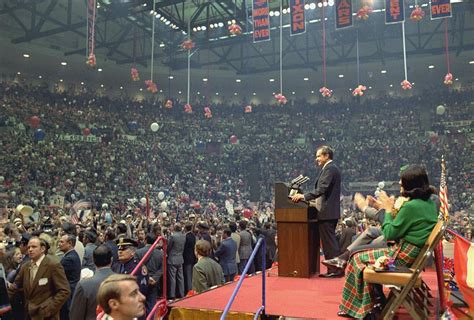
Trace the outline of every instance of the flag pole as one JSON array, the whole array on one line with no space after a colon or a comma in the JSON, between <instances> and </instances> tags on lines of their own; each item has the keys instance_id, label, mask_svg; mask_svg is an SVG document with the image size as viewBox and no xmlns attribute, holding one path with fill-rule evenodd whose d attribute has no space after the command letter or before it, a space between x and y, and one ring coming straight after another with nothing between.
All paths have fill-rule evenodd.
<instances>
[{"instance_id":1,"label":"flag pole","mask_svg":"<svg viewBox=\"0 0 474 320\"><path fill-rule=\"evenodd\" d=\"M439 242L435 249L435 262L438 288L440 303L441 314L445 312L447 308L447 294L449 294L449 290L446 295L445 289L444 278L444 267L443 248L442 241ZM444 156L443 154L441 157L441 173L439 194L440 206L440 219L443 219L446 224L449 218L446 179L446 166Z\"/></svg>"}]
</instances>

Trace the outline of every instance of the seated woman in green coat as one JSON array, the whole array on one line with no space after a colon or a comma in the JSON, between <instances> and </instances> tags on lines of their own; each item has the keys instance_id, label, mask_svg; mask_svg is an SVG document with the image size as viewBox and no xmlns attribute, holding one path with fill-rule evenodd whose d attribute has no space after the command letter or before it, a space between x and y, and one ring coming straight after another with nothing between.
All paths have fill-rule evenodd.
<instances>
[{"instance_id":1,"label":"seated woman in green coat","mask_svg":"<svg viewBox=\"0 0 474 320\"><path fill-rule=\"evenodd\" d=\"M353 318L364 318L372 309L374 305L370 295L369 286L363 279L363 269L370 264L374 264L379 257L388 256L394 259L397 266L410 266L414 261L438 220L438 207L429 197L436 193L436 189L430 185L426 171L422 166L412 165L402 172L400 181L402 197L398 198L395 204L395 197L388 197L385 192L381 192L379 199L385 212L385 218L381 228L384 238L389 241L396 241L396 244L388 248L371 249L354 253L348 263L342 300L339 309L338 316Z\"/></svg>"}]
</instances>

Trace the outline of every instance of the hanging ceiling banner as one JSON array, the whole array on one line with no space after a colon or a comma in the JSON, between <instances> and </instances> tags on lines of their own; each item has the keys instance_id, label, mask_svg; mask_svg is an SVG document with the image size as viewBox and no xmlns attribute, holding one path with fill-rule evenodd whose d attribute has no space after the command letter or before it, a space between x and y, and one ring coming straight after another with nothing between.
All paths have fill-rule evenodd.
<instances>
[{"instance_id":1,"label":"hanging ceiling banner","mask_svg":"<svg viewBox=\"0 0 474 320\"><path fill-rule=\"evenodd\" d=\"M431 0L430 2L430 6L431 20L449 17L453 16L452 15L452 13L451 0Z\"/></svg>"},{"instance_id":2,"label":"hanging ceiling banner","mask_svg":"<svg viewBox=\"0 0 474 320\"><path fill-rule=\"evenodd\" d=\"M404 5L404 0L385 0L385 18L386 24L391 24L400 23L404 21L405 20Z\"/></svg>"},{"instance_id":3,"label":"hanging ceiling banner","mask_svg":"<svg viewBox=\"0 0 474 320\"><path fill-rule=\"evenodd\" d=\"M305 0L290 0L291 27L291 31L290 32L291 36L305 33L305 11L304 7L305 3Z\"/></svg>"},{"instance_id":4,"label":"hanging ceiling banner","mask_svg":"<svg viewBox=\"0 0 474 320\"><path fill-rule=\"evenodd\" d=\"M253 38L254 42L266 41L270 40L270 28L269 11L268 0L253 0L252 6L253 28Z\"/></svg>"},{"instance_id":5,"label":"hanging ceiling banner","mask_svg":"<svg viewBox=\"0 0 474 320\"><path fill-rule=\"evenodd\" d=\"M335 1L336 13L336 29L341 29L345 28L352 27L353 23L352 12L352 0L337 0Z\"/></svg>"}]
</instances>

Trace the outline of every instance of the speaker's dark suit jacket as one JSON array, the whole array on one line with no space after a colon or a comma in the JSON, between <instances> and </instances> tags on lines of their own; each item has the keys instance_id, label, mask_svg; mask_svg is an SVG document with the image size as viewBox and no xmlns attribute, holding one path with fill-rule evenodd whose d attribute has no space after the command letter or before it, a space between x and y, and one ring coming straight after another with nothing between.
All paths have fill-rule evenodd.
<instances>
[{"instance_id":1,"label":"speaker's dark suit jacket","mask_svg":"<svg viewBox=\"0 0 474 320\"><path fill-rule=\"evenodd\" d=\"M323 167L315 184L315 189L310 192L305 194L305 200L308 201L320 198L320 208L318 208L318 220L331 220L340 218L340 205L341 183L341 175L340 171L334 163L330 162L324 167Z\"/></svg>"}]
</instances>

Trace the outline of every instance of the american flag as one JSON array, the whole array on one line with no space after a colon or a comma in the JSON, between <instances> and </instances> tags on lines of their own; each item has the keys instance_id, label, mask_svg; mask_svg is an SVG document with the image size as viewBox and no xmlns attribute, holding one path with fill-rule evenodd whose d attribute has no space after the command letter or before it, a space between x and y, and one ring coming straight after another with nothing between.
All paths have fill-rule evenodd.
<instances>
[{"instance_id":1,"label":"american flag","mask_svg":"<svg viewBox=\"0 0 474 320\"><path fill-rule=\"evenodd\" d=\"M441 160L441 166L442 172L441 170L440 188L439 192L440 206L440 212L446 222L448 220L449 216L448 207L449 209L448 198L448 191L446 181L446 172L444 156L443 156Z\"/></svg>"},{"instance_id":2,"label":"american flag","mask_svg":"<svg viewBox=\"0 0 474 320\"><path fill-rule=\"evenodd\" d=\"M70 214L71 222L74 224L78 224L80 220L78 213L82 210L83 210L87 209L91 207L91 202L84 200L79 200L72 206L70 210Z\"/></svg>"}]
</instances>

